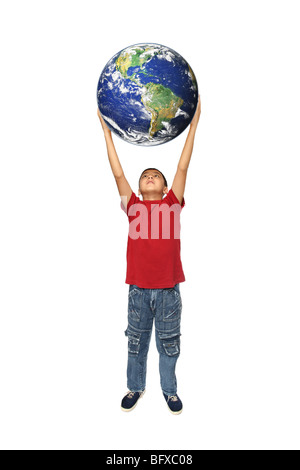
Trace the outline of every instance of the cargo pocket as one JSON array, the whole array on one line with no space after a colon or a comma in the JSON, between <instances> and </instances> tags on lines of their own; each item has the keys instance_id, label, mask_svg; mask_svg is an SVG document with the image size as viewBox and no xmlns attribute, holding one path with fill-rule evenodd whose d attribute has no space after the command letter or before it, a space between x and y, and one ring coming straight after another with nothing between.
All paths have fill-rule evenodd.
<instances>
[{"instance_id":1,"label":"cargo pocket","mask_svg":"<svg viewBox=\"0 0 300 470\"><path fill-rule=\"evenodd\" d=\"M127 329L125 332L125 336L129 337L128 338L128 351L129 355L134 356L135 356L139 353L140 345L141 334L139 333L132 332L132 331Z\"/></svg>"},{"instance_id":2,"label":"cargo pocket","mask_svg":"<svg viewBox=\"0 0 300 470\"><path fill-rule=\"evenodd\" d=\"M173 288L168 289L164 289L163 294L163 322L170 322L175 321L180 319L181 315L182 306L181 295Z\"/></svg>"},{"instance_id":3,"label":"cargo pocket","mask_svg":"<svg viewBox=\"0 0 300 470\"><path fill-rule=\"evenodd\" d=\"M169 356L176 356L180 354L180 335L178 335L171 337L166 337L163 333L160 337L163 347L165 353Z\"/></svg>"}]
</instances>

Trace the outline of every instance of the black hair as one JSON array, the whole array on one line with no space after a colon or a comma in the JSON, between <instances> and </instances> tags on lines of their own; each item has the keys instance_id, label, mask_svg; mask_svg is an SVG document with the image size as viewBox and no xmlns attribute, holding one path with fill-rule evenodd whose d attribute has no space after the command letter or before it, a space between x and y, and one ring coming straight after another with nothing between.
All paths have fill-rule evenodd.
<instances>
[{"instance_id":1,"label":"black hair","mask_svg":"<svg viewBox=\"0 0 300 470\"><path fill-rule=\"evenodd\" d=\"M162 176L164 181L164 185L167 187L168 186L167 181L165 177L161 171L155 168L151 168L153 167L149 168L148 168L144 170L143 171L139 179L139 182L140 184L140 180L143 174L144 173L149 170L155 170L159 172Z\"/></svg>"}]
</instances>

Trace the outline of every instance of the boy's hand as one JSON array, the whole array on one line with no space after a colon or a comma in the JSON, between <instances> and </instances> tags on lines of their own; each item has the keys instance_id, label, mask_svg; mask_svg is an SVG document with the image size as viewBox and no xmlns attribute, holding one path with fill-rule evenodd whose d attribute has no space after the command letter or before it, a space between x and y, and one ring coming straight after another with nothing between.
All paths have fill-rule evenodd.
<instances>
[{"instance_id":1,"label":"boy's hand","mask_svg":"<svg viewBox=\"0 0 300 470\"><path fill-rule=\"evenodd\" d=\"M111 131L110 130L106 124L100 113L99 108L97 108L97 114L98 116L103 129L104 133L107 134L111 135Z\"/></svg>"},{"instance_id":2,"label":"boy's hand","mask_svg":"<svg viewBox=\"0 0 300 470\"><path fill-rule=\"evenodd\" d=\"M196 111L190 125L190 128L194 128L196 129L200 118L201 110L201 104L200 93L198 96L198 102L197 106Z\"/></svg>"}]
</instances>

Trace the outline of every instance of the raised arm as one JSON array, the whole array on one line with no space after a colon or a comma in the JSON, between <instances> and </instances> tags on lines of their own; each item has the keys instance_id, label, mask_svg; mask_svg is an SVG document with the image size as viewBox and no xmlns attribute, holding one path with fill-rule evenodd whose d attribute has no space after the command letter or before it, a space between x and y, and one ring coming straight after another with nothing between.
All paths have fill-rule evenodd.
<instances>
[{"instance_id":1,"label":"raised arm","mask_svg":"<svg viewBox=\"0 0 300 470\"><path fill-rule=\"evenodd\" d=\"M97 109L97 114L100 120L104 133L107 149L108 156L113 175L114 175L115 179L122 202L126 210L127 204L132 194L132 190L125 176L117 154L112 138L111 132L102 117L100 113L99 109Z\"/></svg>"},{"instance_id":2,"label":"raised arm","mask_svg":"<svg viewBox=\"0 0 300 470\"><path fill-rule=\"evenodd\" d=\"M195 136L201 112L201 103L200 96L199 94L197 108L195 114L191 123L184 147L180 158L175 176L172 185L172 189L180 204L181 204L183 199L185 187L187 172L192 154Z\"/></svg>"}]
</instances>

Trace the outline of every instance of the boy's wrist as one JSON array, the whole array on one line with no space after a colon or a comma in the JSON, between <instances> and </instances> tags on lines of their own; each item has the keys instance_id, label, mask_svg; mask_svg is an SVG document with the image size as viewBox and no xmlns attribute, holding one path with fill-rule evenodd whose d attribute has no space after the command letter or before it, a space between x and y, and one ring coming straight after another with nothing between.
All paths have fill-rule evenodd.
<instances>
[{"instance_id":1,"label":"boy's wrist","mask_svg":"<svg viewBox=\"0 0 300 470\"><path fill-rule=\"evenodd\" d=\"M190 125L188 136L189 135L193 137L195 137L196 129L197 129L197 125Z\"/></svg>"},{"instance_id":2,"label":"boy's wrist","mask_svg":"<svg viewBox=\"0 0 300 470\"><path fill-rule=\"evenodd\" d=\"M104 134L105 138L111 138L111 132L108 128L107 130L104 130Z\"/></svg>"}]
</instances>

